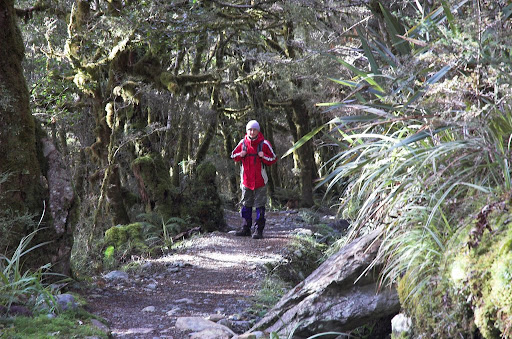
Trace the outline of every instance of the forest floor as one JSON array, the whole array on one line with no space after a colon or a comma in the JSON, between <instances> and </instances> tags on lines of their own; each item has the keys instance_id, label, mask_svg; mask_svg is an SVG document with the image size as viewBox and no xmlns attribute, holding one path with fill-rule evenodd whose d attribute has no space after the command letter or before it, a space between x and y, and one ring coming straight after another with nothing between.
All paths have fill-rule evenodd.
<instances>
[{"instance_id":1,"label":"forest floor","mask_svg":"<svg viewBox=\"0 0 512 339\"><path fill-rule=\"evenodd\" d=\"M114 338L171 338L176 339L189 338L189 334L175 327L176 321L179 317L224 317L238 323L240 328L235 333L242 333L255 321L248 318L247 310L254 302L254 298L267 274L264 264L282 260L285 247L292 239L294 230L308 227L307 223L294 211L267 212L267 223L264 233L264 239L255 240L250 237L238 237L227 231L238 229L241 224L239 214L233 211L225 211L225 218L228 226L226 232L216 232L194 237L183 242L178 250L162 257L144 261L137 270L120 279L109 280L104 278L96 280L94 287L85 292L88 305L88 311L105 319Z\"/></svg>"}]
</instances>

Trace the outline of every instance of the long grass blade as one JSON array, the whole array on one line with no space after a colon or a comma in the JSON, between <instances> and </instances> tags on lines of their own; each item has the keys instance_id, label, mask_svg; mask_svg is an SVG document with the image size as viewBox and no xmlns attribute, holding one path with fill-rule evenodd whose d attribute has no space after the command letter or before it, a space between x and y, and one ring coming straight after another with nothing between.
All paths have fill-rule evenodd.
<instances>
[{"instance_id":1,"label":"long grass blade","mask_svg":"<svg viewBox=\"0 0 512 339\"><path fill-rule=\"evenodd\" d=\"M379 3L380 8L384 16L385 21L394 45L400 53L402 55L407 55L411 53L411 49L408 43L404 40L397 37L400 35L405 35L405 30L403 26L399 23L398 19L389 12L383 5Z\"/></svg>"},{"instance_id":2,"label":"long grass blade","mask_svg":"<svg viewBox=\"0 0 512 339\"><path fill-rule=\"evenodd\" d=\"M362 44L363 50L367 59L368 59L371 69L373 74L379 74L381 73L378 66L376 61L370 48L368 42L364 36L361 27L357 26L357 28L356 29L360 40Z\"/></svg>"},{"instance_id":3,"label":"long grass blade","mask_svg":"<svg viewBox=\"0 0 512 339\"><path fill-rule=\"evenodd\" d=\"M295 151L312 138L318 133L326 126L322 125L305 135L294 144L281 158L282 159L289 155Z\"/></svg>"},{"instance_id":4,"label":"long grass blade","mask_svg":"<svg viewBox=\"0 0 512 339\"><path fill-rule=\"evenodd\" d=\"M442 6L448 22L451 29L454 34L457 34L458 32L457 26L456 26L454 17L450 9L450 8L449 4L445 1L441 1Z\"/></svg>"}]
</instances>

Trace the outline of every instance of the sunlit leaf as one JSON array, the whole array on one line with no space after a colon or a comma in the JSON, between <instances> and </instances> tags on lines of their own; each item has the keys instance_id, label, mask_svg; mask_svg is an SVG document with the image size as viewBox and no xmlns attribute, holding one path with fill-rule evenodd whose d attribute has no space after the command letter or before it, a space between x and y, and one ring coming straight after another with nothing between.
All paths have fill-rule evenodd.
<instances>
[{"instance_id":1,"label":"sunlit leaf","mask_svg":"<svg viewBox=\"0 0 512 339\"><path fill-rule=\"evenodd\" d=\"M312 131L305 135L294 144L281 158L282 159L292 153L299 148L313 137L325 127L325 125L323 125L316 128Z\"/></svg>"}]
</instances>

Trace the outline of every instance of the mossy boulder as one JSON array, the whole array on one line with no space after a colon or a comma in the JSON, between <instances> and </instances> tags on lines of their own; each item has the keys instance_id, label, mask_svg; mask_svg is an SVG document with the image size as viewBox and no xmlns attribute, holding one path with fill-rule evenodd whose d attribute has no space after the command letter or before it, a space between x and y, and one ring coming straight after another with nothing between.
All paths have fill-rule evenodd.
<instances>
[{"instance_id":1,"label":"mossy boulder","mask_svg":"<svg viewBox=\"0 0 512 339\"><path fill-rule=\"evenodd\" d=\"M400 279L397 287L402 307L413 320L415 335L422 336L449 337L453 336L495 338L512 337L512 235L510 206L506 206L502 203L487 206L476 212L477 217L470 217L451 242L444 254L445 260L438 272L422 282L422 294L412 293L420 282L410 283L409 272ZM482 212L491 207L491 212Z\"/></svg>"},{"instance_id":2,"label":"mossy boulder","mask_svg":"<svg viewBox=\"0 0 512 339\"><path fill-rule=\"evenodd\" d=\"M139 222L126 225L120 225L112 227L105 232L104 242L106 246L112 246L116 249L129 250L134 253L143 253L149 250L143 239L143 224Z\"/></svg>"},{"instance_id":3,"label":"mossy boulder","mask_svg":"<svg viewBox=\"0 0 512 339\"><path fill-rule=\"evenodd\" d=\"M495 338L512 337L512 252L511 248L512 238L512 229L510 225L512 214L501 208L496 208L487 218L487 222L492 231L485 230L482 234L479 243L469 250L465 249L458 252L450 266L451 279L458 291L465 292L470 299L475 317L475 324L484 338Z\"/></svg>"}]
</instances>

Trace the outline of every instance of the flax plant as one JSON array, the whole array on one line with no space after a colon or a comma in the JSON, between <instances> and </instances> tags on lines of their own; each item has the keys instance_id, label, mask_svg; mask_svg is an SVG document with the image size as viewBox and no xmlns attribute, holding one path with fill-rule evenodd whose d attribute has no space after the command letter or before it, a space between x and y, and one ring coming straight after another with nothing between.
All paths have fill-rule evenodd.
<instances>
[{"instance_id":1,"label":"flax plant","mask_svg":"<svg viewBox=\"0 0 512 339\"><path fill-rule=\"evenodd\" d=\"M45 272L51 268L49 264L45 265L34 271L23 270L22 262L25 255L37 248L45 245L48 243L42 243L32 246L30 244L35 235L38 230L36 230L22 238L16 250L10 258L4 255L0 255L0 305L4 306L8 311L12 304L25 304L32 298L31 302L35 307L38 304L46 304L51 310L55 304L53 295L50 287L43 284L44 276L49 273Z\"/></svg>"},{"instance_id":2,"label":"flax plant","mask_svg":"<svg viewBox=\"0 0 512 339\"><path fill-rule=\"evenodd\" d=\"M304 137L286 155L321 131L327 130L326 136L340 146L340 152L325 164L328 174L320 180L317 187L326 186L328 192L337 191L340 196L339 208L343 216L353 221L348 240L377 228L382 228L382 243L376 263L383 264L381 284L395 285L401 278L409 293L405 298L421 299L424 290L440 273L446 249L455 246L465 246L456 242L457 236L464 225L460 222L475 212L475 208L495 199L498 193L511 190L510 173L512 118L512 100L506 83L510 81L510 65L497 65L490 56L484 70L468 70L466 66L476 60L485 60L480 39L480 50L468 50L466 46L476 46L470 41L461 46L459 40L476 38L469 32L461 32L453 11L462 6L468 6L467 1L461 1L453 9L445 3L408 30L401 24L398 18L381 6L389 33L394 36L404 31L406 37L394 43L403 46L394 50L389 48L369 31L358 30L362 48L354 52L364 54L369 70L359 68L340 58L340 65L351 73L352 79L331 79L349 90L346 98L341 102L320 104L329 113L341 113L326 124ZM489 87L488 97L467 96L473 89L475 77L479 77L479 87ZM488 44L495 54L502 53L495 41ZM492 74L493 79L480 77L481 73Z\"/></svg>"}]
</instances>

